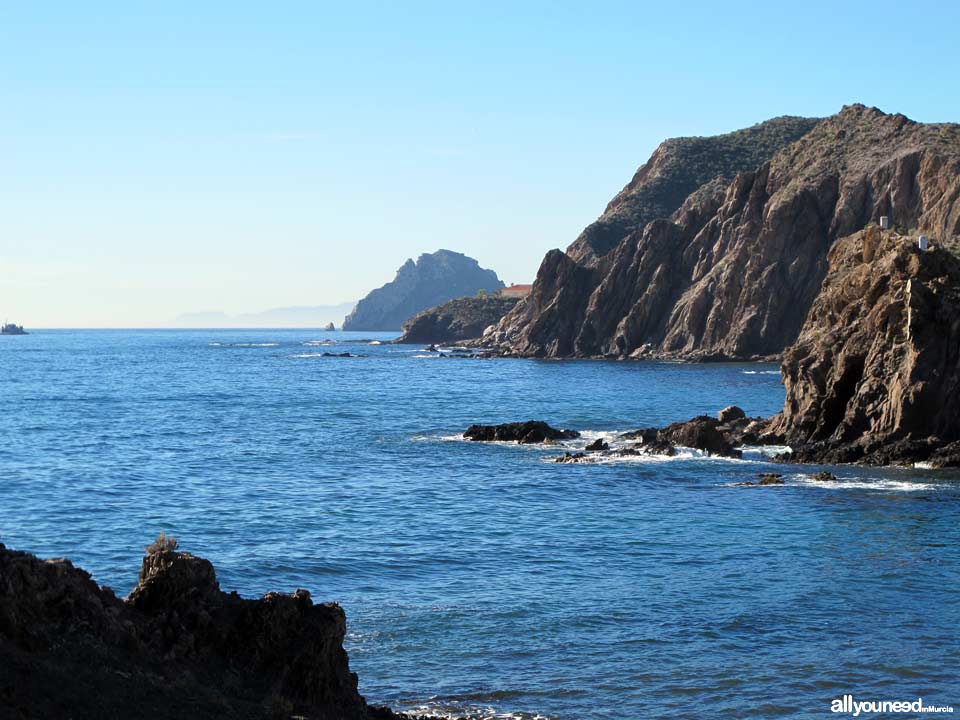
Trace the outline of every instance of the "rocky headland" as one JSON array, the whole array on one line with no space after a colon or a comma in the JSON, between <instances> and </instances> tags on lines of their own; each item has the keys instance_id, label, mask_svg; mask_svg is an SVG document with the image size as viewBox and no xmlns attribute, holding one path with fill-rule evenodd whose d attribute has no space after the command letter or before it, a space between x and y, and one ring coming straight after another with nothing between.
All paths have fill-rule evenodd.
<instances>
[{"instance_id":1,"label":"rocky headland","mask_svg":"<svg viewBox=\"0 0 960 720\"><path fill-rule=\"evenodd\" d=\"M344 320L342 329L353 331L399 331L405 322L421 311L440 305L452 299L476 295L480 291L491 293L506 287L493 270L481 268L477 261L462 254L447 250L439 250L434 253L421 255L416 262L409 260L398 270L394 280L371 292L356 304L355 308Z\"/></svg>"},{"instance_id":2,"label":"rocky headland","mask_svg":"<svg viewBox=\"0 0 960 720\"><path fill-rule=\"evenodd\" d=\"M455 299L420 312L403 325L403 334L394 342L417 344L455 343L481 336L487 328L496 324L518 303L519 297L503 297L495 293Z\"/></svg>"},{"instance_id":3,"label":"rocky headland","mask_svg":"<svg viewBox=\"0 0 960 720\"><path fill-rule=\"evenodd\" d=\"M829 271L796 341L785 353L781 368L786 391L785 409L772 421L771 429L793 448L793 460L824 463L909 464L922 461L934 467L960 465L960 258L942 246L919 250L915 239L873 227L838 240L829 253Z\"/></svg>"},{"instance_id":4,"label":"rocky headland","mask_svg":"<svg viewBox=\"0 0 960 720\"><path fill-rule=\"evenodd\" d=\"M208 719L218 718L332 720L383 720L404 718L387 709L368 706L358 691L358 677L351 672L343 645L346 629L345 612L335 603L314 604L309 592L300 588L290 595L272 592L255 601L222 591L210 561L176 550L175 540L161 536L144 557L137 585L126 598L119 598L65 558L45 560L0 546L0 719L64 718L108 720L134 717Z\"/></svg>"},{"instance_id":5,"label":"rocky headland","mask_svg":"<svg viewBox=\"0 0 960 720\"><path fill-rule=\"evenodd\" d=\"M674 454L677 447L693 448L712 455L738 457L744 445L788 445L792 450L775 458L786 462L830 464L907 465L922 463L934 468L960 466L960 258L945 246L933 245L921 250L915 238L874 226L840 239L828 253L828 271L796 342L785 351L781 371L786 388L785 409L771 418L749 418L737 407L724 408L714 417L702 416L661 428L646 428L619 436L616 448L601 444L559 458L558 462L588 462L604 455Z\"/></svg>"},{"instance_id":6,"label":"rocky headland","mask_svg":"<svg viewBox=\"0 0 960 720\"><path fill-rule=\"evenodd\" d=\"M829 251L836 241L860 231L886 214L897 229L922 231L945 242L960 233L960 125L923 123L853 104L826 119L778 118L744 130L711 138L683 138L665 141L600 217L564 252L553 250L544 258L531 293L479 341L507 355L542 357L666 358L695 360L772 358L779 355L798 337L827 272Z\"/></svg>"}]
</instances>

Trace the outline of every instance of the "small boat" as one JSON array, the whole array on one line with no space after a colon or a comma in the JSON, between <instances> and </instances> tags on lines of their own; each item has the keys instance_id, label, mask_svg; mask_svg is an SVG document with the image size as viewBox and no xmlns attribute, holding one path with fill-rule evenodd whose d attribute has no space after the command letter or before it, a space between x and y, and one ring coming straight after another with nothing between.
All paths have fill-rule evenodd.
<instances>
[{"instance_id":1,"label":"small boat","mask_svg":"<svg viewBox=\"0 0 960 720\"><path fill-rule=\"evenodd\" d=\"M5 323L0 329L0 334L7 335L24 335L28 334L22 325L18 325L11 323Z\"/></svg>"}]
</instances>

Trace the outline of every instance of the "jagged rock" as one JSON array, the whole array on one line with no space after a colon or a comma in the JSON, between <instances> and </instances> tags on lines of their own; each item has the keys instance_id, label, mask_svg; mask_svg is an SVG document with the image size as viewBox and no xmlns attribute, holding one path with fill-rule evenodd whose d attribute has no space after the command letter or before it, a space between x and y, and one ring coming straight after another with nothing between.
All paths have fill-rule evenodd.
<instances>
[{"instance_id":1,"label":"jagged rock","mask_svg":"<svg viewBox=\"0 0 960 720\"><path fill-rule=\"evenodd\" d=\"M563 456L556 458L555 463L575 463L583 461L587 457L585 453L581 452L573 453L566 452Z\"/></svg>"},{"instance_id":2,"label":"jagged rock","mask_svg":"<svg viewBox=\"0 0 960 720\"><path fill-rule=\"evenodd\" d=\"M473 441L492 441L515 442L522 444L542 443L548 440L576 439L580 435L577 431L553 428L544 421L532 421L509 423L497 425L471 425L463 434L464 438Z\"/></svg>"},{"instance_id":3,"label":"jagged rock","mask_svg":"<svg viewBox=\"0 0 960 720\"><path fill-rule=\"evenodd\" d=\"M482 297L459 298L420 312L404 324L402 336L395 343L450 343L481 337L485 329L499 322L504 315L517 304L519 297L504 297L495 294Z\"/></svg>"},{"instance_id":4,"label":"jagged rock","mask_svg":"<svg viewBox=\"0 0 960 720\"><path fill-rule=\"evenodd\" d=\"M326 324L323 329L326 331L331 332L336 330L336 328L333 322L329 322L331 323Z\"/></svg>"},{"instance_id":5,"label":"jagged rock","mask_svg":"<svg viewBox=\"0 0 960 720\"><path fill-rule=\"evenodd\" d=\"M589 444L585 448L585 450L590 451L601 451L609 449L609 444L601 438L597 438L595 441Z\"/></svg>"},{"instance_id":6,"label":"jagged rock","mask_svg":"<svg viewBox=\"0 0 960 720\"><path fill-rule=\"evenodd\" d=\"M745 412L737 406L732 405L720 410L717 414L717 418L720 423L726 424L746 418Z\"/></svg>"},{"instance_id":7,"label":"jagged rock","mask_svg":"<svg viewBox=\"0 0 960 720\"><path fill-rule=\"evenodd\" d=\"M672 424L660 430L657 439L673 444L698 449L715 455L728 456L739 456L740 452L734 449L729 433L725 432L720 421L715 418L706 415L697 417L685 422Z\"/></svg>"},{"instance_id":8,"label":"jagged rock","mask_svg":"<svg viewBox=\"0 0 960 720\"><path fill-rule=\"evenodd\" d=\"M828 250L834 242L887 215L899 226L924 228L933 237L951 238L960 231L960 126L923 124L854 104L818 123L801 119L780 120L759 126L761 140L755 152L730 136L699 139L685 155L686 140L665 143L624 190L566 254L554 249L544 258L530 296L510 311L482 341L506 354L540 357L660 357L696 359L751 359L776 356L795 340L826 274ZM718 168L700 175L701 166Z\"/></svg>"},{"instance_id":9,"label":"jagged rock","mask_svg":"<svg viewBox=\"0 0 960 720\"><path fill-rule=\"evenodd\" d=\"M782 369L786 388L785 408L772 425L793 449L792 461L827 463L910 464L923 461L936 466L956 464L957 454L950 444L960 442L960 259L938 247L922 253L908 237L874 228L845 237L830 250L830 269L797 342L785 352Z\"/></svg>"},{"instance_id":10,"label":"jagged rock","mask_svg":"<svg viewBox=\"0 0 960 720\"><path fill-rule=\"evenodd\" d=\"M403 324L419 312L439 305L452 299L475 295L479 291L491 293L505 287L494 271L481 268L477 261L462 254L446 250L439 250L434 253L421 255L416 262L409 260L398 270L394 280L368 294L345 319L342 326L343 330L362 330L385 331L400 330Z\"/></svg>"},{"instance_id":11,"label":"jagged rock","mask_svg":"<svg viewBox=\"0 0 960 720\"><path fill-rule=\"evenodd\" d=\"M825 471L821 471L816 473L810 474L808 477L813 480L821 482L829 482L836 481L837 477L833 474L829 472Z\"/></svg>"},{"instance_id":12,"label":"jagged rock","mask_svg":"<svg viewBox=\"0 0 960 720\"><path fill-rule=\"evenodd\" d=\"M357 691L357 676L350 672L343 642L346 627L344 611L337 604L314 604L305 589L289 595L269 593L256 601L221 592L212 564L191 554L161 550L145 557L137 586L124 601L92 581L89 574L62 559L46 561L0 546L0 706L17 718L71 717L79 719L147 717L263 719L296 715L317 720L358 720L393 716L388 710L371 711Z\"/></svg>"}]
</instances>

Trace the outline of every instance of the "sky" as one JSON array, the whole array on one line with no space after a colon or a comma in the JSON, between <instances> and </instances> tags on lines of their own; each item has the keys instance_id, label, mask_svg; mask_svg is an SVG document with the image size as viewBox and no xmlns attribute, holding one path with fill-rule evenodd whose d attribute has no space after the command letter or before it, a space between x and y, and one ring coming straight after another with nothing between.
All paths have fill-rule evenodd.
<instances>
[{"instance_id":1,"label":"sky","mask_svg":"<svg viewBox=\"0 0 960 720\"><path fill-rule=\"evenodd\" d=\"M855 101L924 121L960 121L959 3L889 2L473 2L125 2L0 3L0 316L33 327L146 327L163 325L186 312L250 313L275 307L342 304L390 280L406 258L445 248L467 253L509 282L531 282L546 250L567 247L666 137L724 133L779 115L826 116Z\"/></svg>"}]
</instances>

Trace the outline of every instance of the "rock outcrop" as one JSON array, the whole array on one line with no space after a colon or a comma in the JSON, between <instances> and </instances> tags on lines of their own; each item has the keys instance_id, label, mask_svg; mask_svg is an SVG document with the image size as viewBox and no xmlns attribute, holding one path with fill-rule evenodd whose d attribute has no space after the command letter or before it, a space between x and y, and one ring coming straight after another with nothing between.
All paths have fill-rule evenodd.
<instances>
[{"instance_id":1,"label":"rock outcrop","mask_svg":"<svg viewBox=\"0 0 960 720\"><path fill-rule=\"evenodd\" d=\"M579 432L571 430L554 428L545 422L529 420L531 421L509 423L494 425L471 425L463 434L464 438L471 441L500 442L516 442L522 444L531 444L559 440L574 439L580 436Z\"/></svg>"},{"instance_id":2,"label":"rock outcrop","mask_svg":"<svg viewBox=\"0 0 960 720\"><path fill-rule=\"evenodd\" d=\"M271 592L256 601L221 592L213 566L204 559L176 551L161 543L144 558L138 584L126 599L117 598L110 589L97 586L89 574L64 559L45 560L0 546L0 718L65 718L105 720L136 717L265 719L296 716L318 720L365 720L398 717L386 709L369 707L357 691L357 676L350 672L343 645L346 623L343 610L335 603L315 604L305 589L289 595Z\"/></svg>"},{"instance_id":3,"label":"rock outcrop","mask_svg":"<svg viewBox=\"0 0 960 720\"><path fill-rule=\"evenodd\" d=\"M480 337L486 329L500 321L517 303L520 298L512 297L504 297L494 294L455 299L419 313L404 324L402 336L395 342L420 344L435 343L453 343Z\"/></svg>"},{"instance_id":4,"label":"rock outcrop","mask_svg":"<svg viewBox=\"0 0 960 720\"><path fill-rule=\"evenodd\" d=\"M960 465L960 259L940 246L922 252L912 239L874 227L839 240L829 253L829 271L796 343L785 352L782 369L786 392L785 408L772 425L795 450L789 459L811 462L885 464L927 462L934 466Z\"/></svg>"},{"instance_id":5,"label":"rock outcrop","mask_svg":"<svg viewBox=\"0 0 960 720\"><path fill-rule=\"evenodd\" d=\"M895 227L924 229L933 237L948 238L960 233L960 125L921 123L854 104L825 120L779 119L769 132L756 130L764 140L753 152L721 140L730 136L665 142L606 211L566 252L552 251L544 258L531 294L514 308L483 341L508 354L541 357L656 357L697 359L753 359L778 355L796 339L827 271L827 252L836 240L860 230L883 215L891 216Z\"/></svg>"},{"instance_id":6,"label":"rock outcrop","mask_svg":"<svg viewBox=\"0 0 960 720\"><path fill-rule=\"evenodd\" d=\"M342 326L342 330L387 331L400 330L403 324L417 313L455 298L472 296L481 291L491 293L504 287L494 271L481 268L477 261L462 254L446 250L439 250L434 253L421 255L416 262L409 260L398 270L394 280L368 294L345 319Z\"/></svg>"}]
</instances>

